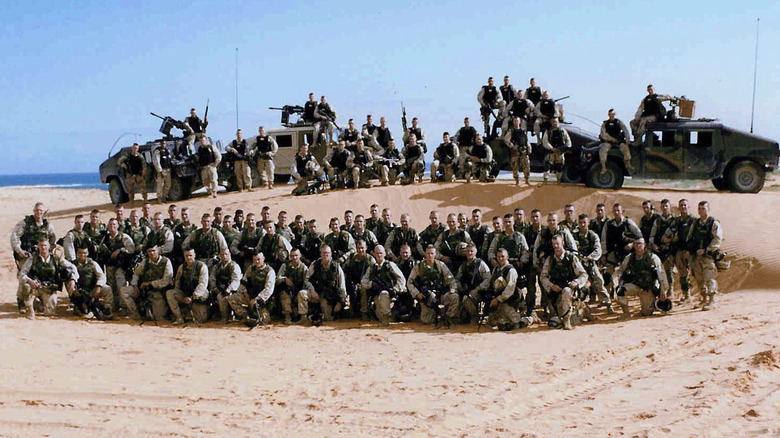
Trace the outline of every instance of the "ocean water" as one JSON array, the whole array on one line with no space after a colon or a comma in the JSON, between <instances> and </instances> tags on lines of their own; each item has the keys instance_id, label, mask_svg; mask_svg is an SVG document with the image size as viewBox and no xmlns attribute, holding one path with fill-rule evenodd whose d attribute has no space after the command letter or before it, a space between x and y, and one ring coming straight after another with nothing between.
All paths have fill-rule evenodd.
<instances>
[{"instance_id":1,"label":"ocean water","mask_svg":"<svg viewBox=\"0 0 780 438\"><path fill-rule=\"evenodd\" d=\"M108 190L108 185L101 183L99 173L95 172L89 172L87 173L72 173L50 174L14 175L0 175L0 187L24 187L47 188L93 189L97 189Z\"/></svg>"}]
</instances>

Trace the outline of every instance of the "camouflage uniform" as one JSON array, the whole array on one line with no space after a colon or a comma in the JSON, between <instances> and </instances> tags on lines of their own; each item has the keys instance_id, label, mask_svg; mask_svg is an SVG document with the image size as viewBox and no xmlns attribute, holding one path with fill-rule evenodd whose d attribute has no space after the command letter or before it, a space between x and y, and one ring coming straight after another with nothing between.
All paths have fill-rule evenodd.
<instances>
[{"instance_id":1,"label":"camouflage uniform","mask_svg":"<svg viewBox=\"0 0 780 438\"><path fill-rule=\"evenodd\" d=\"M548 228L550 227L545 227L540 231L534 244L533 259L533 264L537 269L537 273L541 274L543 268L545 263L553 254L552 238L557 234L563 235L564 247L567 251L573 252L577 251L576 241L568 229L559 227L553 231ZM540 304L546 313L549 305L552 304L548 298L549 292L539 276L539 282L541 286L541 297Z\"/></svg>"},{"instance_id":2,"label":"camouflage uniform","mask_svg":"<svg viewBox=\"0 0 780 438\"><path fill-rule=\"evenodd\" d=\"M591 282L591 289L595 289L595 294L601 298L600 302L611 307L611 299L604 284L604 280L598 265L602 252L600 239L594 231L590 230L584 235L579 230L573 234L576 241L577 241L578 253L583 267L587 272Z\"/></svg>"},{"instance_id":3,"label":"camouflage uniform","mask_svg":"<svg viewBox=\"0 0 780 438\"><path fill-rule=\"evenodd\" d=\"M323 264L321 258L312 263L307 273L306 284L309 293L299 298L304 298L303 304L304 310L308 313L310 300L314 292L318 295L324 321L333 321L333 316L332 311L337 303L341 303L342 307L346 304L346 296L345 275L340 265L336 261L331 261L330 265L326 268ZM299 300L299 310L302 304Z\"/></svg>"},{"instance_id":4,"label":"camouflage uniform","mask_svg":"<svg viewBox=\"0 0 780 438\"><path fill-rule=\"evenodd\" d=\"M457 271L461 264L465 259L465 255L461 254L461 250L463 244L468 245L473 243L470 236L467 231L458 229L455 233L451 233L449 228L439 235L434 245L437 250L437 259L445 256L449 258L448 267L452 271Z\"/></svg>"},{"instance_id":5,"label":"camouflage uniform","mask_svg":"<svg viewBox=\"0 0 780 438\"><path fill-rule=\"evenodd\" d=\"M512 264L508 263L503 266L498 265L494 267L489 280L487 303L488 307L494 298L498 301L498 305L490 310L487 325L492 326L507 324L512 324L514 328L520 324L522 317L517 309L521 301L520 293L517 286L518 275L517 271ZM502 282L496 282L502 278Z\"/></svg>"},{"instance_id":6,"label":"camouflage uniform","mask_svg":"<svg viewBox=\"0 0 780 438\"><path fill-rule=\"evenodd\" d=\"M10 236L10 241L15 261L17 265L17 269L21 269L27 258L23 258L20 254L23 250L31 254L37 253L37 244L40 240L45 239L49 240L51 249L56 246L56 234L53 226L44 218L40 224L36 223L35 219L33 215L28 215L15 226Z\"/></svg>"},{"instance_id":7,"label":"camouflage uniform","mask_svg":"<svg viewBox=\"0 0 780 438\"><path fill-rule=\"evenodd\" d=\"M530 268L529 262L531 258L529 247L523 234L515 231L510 235L503 231L494 237L488 253L489 260L495 259L499 249L503 248L507 251L509 264L515 267L517 277L515 280L518 292L527 286L527 278L526 273ZM527 315L530 315L535 306L536 297L535 288L533 293L527 290L525 301L525 311Z\"/></svg>"},{"instance_id":8,"label":"camouflage uniform","mask_svg":"<svg viewBox=\"0 0 780 438\"><path fill-rule=\"evenodd\" d=\"M68 280L78 281L79 277L78 271L74 265L65 259L51 254L44 260L38 253L26 260L19 273L19 284L17 300L25 306L28 318L34 319L35 313L33 305L36 297L40 299L43 304L45 316L54 316L58 302L57 294ZM40 284L39 288L33 289L27 282L32 279Z\"/></svg>"},{"instance_id":9,"label":"camouflage uniform","mask_svg":"<svg viewBox=\"0 0 780 438\"><path fill-rule=\"evenodd\" d=\"M260 240L258 244L257 251L263 253L265 257L266 263L270 264L274 270L278 270L285 261L287 260L292 247L288 241L282 236L276 233L272 235L266 233Z\"/></svg>"},{"instance_id":10,"label":"camouflage uniform","mask_svg":"<svg viewBox=\"0 0 780 438\"><path fill-rule=\"evenodd\" d=\"M616 278L622 278L624 282L623 287L617 289L617 300L626 316L630 316L630 311L628 305L628 296L639 296L641 309L640 314L644 316L651 316L654 310L654 296L664 293L668 290L668 285L661 261L658 256L646 250L640 258L635 251L628 255L621 264L616 274Z\"/></svg>"},{"instance_id":11,"label":"camouflage uniform","mask_svg":"<svg viewBox=\"0 0 780 438\"><path fill-rule=\"evenodd\" d=\"M531 146L528 142L526 130L522 128L516 129L513 127L505 131L504 140L504 144L510 148L510 160L514 181L519 184L519 171L522 170L526 184L529 184L530 172L530 160Z\"/></svg>"},{"instance_id":12,"label":"camouflage uniform","mask_svg":"<svg viewBox=\"0 0 780 438\"><path fill-rule=\"evenodd\" d=\"M129 198L130 203L134 202L136 190L137 192L139 189L145 202L148 198L146 183L143 178L146 172L146 161L140 153L136 156L129 151L117 160L117 165L125 170L125 178L128 190Z\"/></svg>"},{"instance_id":13,"label":"camouflage uniform","mask_svg":"<svg viewBox=\"0 0 780 438\"><path fill-rule=\"evenodd\" d=\"M355 242L361 239L365 241L367 246L367 252L372 253L375 246L379 243L374 233L366 229L364 229L362 233L358 233L354 228L350 232Z\"/></svg>"},{"instance_id":14,"label":"camouflage uniform","mask_svg":"<svg viewBox=\"0 0 780 438\"><path fill-rule=\"evenodd\" d=\"M152 226L143 243L143 251L145 254L149 247L157 246L161 255L168 257L172 254L174 247L174 236L172 231L167 227L163 225L161 228L157 229Z\"/></svg>"},{"instance_id":15,"label":"camouflage uniform","mask_svg":"<svg viewBox=\"0 0 780 438\"><path fill-rule=\"evenodd\" d=\"M717 272L715 261L719 255L722 241L722 230L719 221L709 216L705 222L698 217L692 225L687 238L687 244L692 258L691 265L694 277L701 291L703 306L711 307L718 288L716 277ZM705 250L703 255L697 255L697 250Z\"/></svg>"},{"instance_id":16,"label":"camouflage uniform","mask_svg":"<svg viewBox=\"0 0 780 438\"><path fill-rule=\"evenodd\" d=\"M242 271L237 262L231 260L226 263L221 261L210 269L209 282L209 289L212 297L216 298L223 322L227 322L229 315L229 308L228 297L239 289L242 276Z\"/></svg>"},{"instance_id":17,"label":"camouflage uniform","mask_svg":"<svg viewBox=\"0 0 780 438\"><path fill-rule=\"evenodd\" d=\"M279 295L282 312L285 318L285 322L291 322L290 319L293 312L292 309L293 300L296 301L298 314L302 317L306 315L308 310L305 304L308 296L305 281L307 275L308 269L303 262L299 262L297 266L293 266L291 262L287 261L282 265L276 278L276 287ZM285 283L289 278L293 284L290 286Z\"/></svg>"},{"instance_id":18,"label":"camouflage uniform","mask_svg":"<svg viewBox=\"0 0 780 438\"><path fill-rule=\"evenodd\" d=\"M363 303L365 297L361 288L361 283L365 273L369 270L371 266L376 264L375 258L371 255L367 253L361 260L355 252L348 257L346 261L341 265L345 276L345 283L347 294L349 298L349 305L352 316L357 316L360 314L367 316L367 305Z\"/></svg>"},{"instance_id":19,"label":"camouflage uniform","mask_svg":"<svg viewBox=\"0 0 780 438\"><path fill-rule=\"evenodd\" d=\"M74 228L67 233L63 240L63 244L64 256L68 261L73 262L76 260L76 253L78 248L90 248L92 244L90 237L84 230L77 230Z\"/></svg>"},{"instance_id":20,"label":"camouflage uniform","mask_svg":"<svg viewBox=\"0 0 780 438\"><path fill-rule=\"evenodd\" d=\"M128 314L134 319L140 319L135 300L138 296L135 292L134 287L140 287L140 284L147 282L152 286L148 292L148 298L151 303L153 315L156 320L161 320L165 318L168 308L165 298L163 294L169 289L173 282L173 269L170 260L164 256L160 256L156 264L146 257L135 269L133 277L130 285L120 288L120 301L123 306L128 309Z\"/></svg>"},{"instance_id":21,"label":"camouflage uniform","mask_svg":"<svg viewBox=\"0 0 780 438\"><path fill-rule=\"evenodd\" d=\"M468 151L467 156L463 161L464 165L465 178L467 183L471 181L472 174L476 172L479 182L485 182L493 181L491 173L495 164L492 148L488 145L484 143L480 144L478 143L471 146ZM470 158L477 158L476 163Z\"/></svg>"},{"instance_id":22,"label":"camouflage uniform","mask_svg":"<svg viewBox=\"0 0 780 438\"><path fill-rule=\"evenodd\" d=\"M573 253L565 250L560 257L553 254L545 260L540 279L543 287L546 290L557 316L563 320L564 326L570 328L571 313L572 307L572 299L577 291L572 289L568 284L573 281L577 282L578 288L582 288L585 284L588 276L577 256ZM554 292L550 289L554 284L563 289L559 292Z\"/></svg>"},{"instance_id":23,"label":"camouflage uniform","mask_svg":"<svg viewBox=\"0 0 780 438\"><path fill-rule=\"evenodd\" d=\"M404 292L405 286L405 278L396 264L388 260L384 260L381 264L377 263L369 264L368 268L362 278L360 291L361 299L361 313L368 314L370 303L373 302L380 325L388 325L390 320L392 301L393 298Z\"/></svg>"},{"instance_id":24,"label":"camouflage uniform","mask_svg":"<svg viewBox=\"0 0 780 438\"><path fill-rule=\"evenodd\" d=\"M667 243L663 241L665 237L671 239L675 231L671 229L673 224L677 219L671 214L665 217L661 214L653 224L648 242L651 246L659 246L658 250L653 249L653 252L657 254L659 258L662 262L669 286L669 295L671 299L674 289L675 248L672 242Z\"/></svg>"},{"instance_id":25,"label":"camouflage uniform","mask_svg":"<svg viewBox=\"0 0 780 438\"><path fill-rule=\"evenodd\" d=\"M602 250L606 263L606 272L611 276L614 271L630 252L624 247L642 237L641 231L632 219L626 217L620 222L613 218L606 221L601 236Z\"/></svg>"},{"instance_id":26,"label":"camouflage uniform","mask_svg":"<svg viewBox=\"0 0 780 438\"><path fill-rule=\"evenodd\" d=\"M437 241L440 234L447 230L447 227L440 223L437 228L433 228L432 225L428 225L423 231L419 233L419 241L417 247L417 252L421 258L425 252L425 248L429 245L434 245Z\"/></svg>"},{"instance_id":27,"label":"camouflage uniform","mask_svg":"<svg viewBox=\"0 0 780 438\"><path fill-rule=\"evenodd\" d=\"M163 145L156 148L153 153L153 163L156 173L156 188L157 200L161 203L168 199L168 195L171 187L171 167L172 165L170 152L165 145Z\"/></svg>"},{"instance_id":28,"label":"camouflage uniform","mask_svg":"<svg viewBox=\"0 0 780 438\"><path fill-rule=\"evenodd\" d=\"M239 238L233 240L230 250L232 254L235 254L236 261L242 267L242 271L245 271L253 262L253 256L258 247L264 232L263 230L257 227L250 230L250 227L245 227L241 232Z\"/></svg>"},{"instance_id":29,"label":"camouflage uniform","mask_svg":"<svg viewBox=\"0 0 780 438\"><path fill-rule=\"evenodd\" d=\"M107 233L100 247L105 249L106 254L105 267L105 271L108 286L117 293L113 294L111 306L114 309L119 309L120 303L119 291L126 286L128 274L133 268L129 262L135 253L135 246L132 240L127 234L119 233L112 237ZM121 251L115 259L110 257L117 250Z\"/></svg>"},{"instance_id":30,"label":"camouflage uniform","mask_svg":"<svg viewBox=\"0 0 780 438\"><path fill-rule=\"evenodd\" d=\"M78 280L75 285L80 294L89 294L95 299L99 300L110 310L116 308L114 305L114 294L111 287L106 284L106 276L98 263L89 258L83 263L76 261L75 265L78 272ZM93 292L99 286L98 296L92 295ZM77 300L71 297L72 302Z\"/></svg>"},{"instance_id":31,"label":"camouflage uniform","mask_svg":"<svg viewBox=\"0 0 780 438\"><path fill-rule=\"evenodd\" d=\"M478 318L478 304L481 299L483 294L490 288L490 282L491 272L487 264L479 258L475 257L473 261L461 264L456 276L457 284L462 306L472 323L476 323Z\"/></svg>"},{"instance_id":32,"label":"camouflage uniform","mask_svg":"<svg viewBox=\"0 0 780 438\"><path fill-rule=\"evenodd\" d=\"M332 232L326 235L323 243L329 245L332 251L333 260L343 264L356 250L355 242L350 233L346 231L341 230L337 233Z\"/></svg>"},{"instance_id":33,"label":"camouflage uniform","mask_svg":"<svg viewBox=\"0 0 780 438\"><path fill-rule=\"evenodd\" d=\"M209 275L208 269L205 263L195 260L192 266L187 266L186 262L179 267L175 279L175 285L174 289L169 289L166 293L166 299L176 322L183 323L183 317L179 305L184 303L185 298L191 298L192 302L190 303L193 319L200 323L206 322L208 318L208 307L209 293L208 289Z\"/></svg>"},{"instance_id":34,"label":"camouflage uniform","mask_svg":"<svg viewBox=\"0 0 780 438\"><path fill-rule=\"evenodd\" d=\"M454 278L447 266L439 260L434 260L433 266L429 266L425 261L421 262L414 267L407 280L407 287L412 297L417 297L421 292L425 298L419 301L421 306L421 313L420 317L423 324L430 324L435 322L436 312L432 306L438 306L439 300L445 307L445 313L450 317L458 317L459 297L456 293L450 293L451 289L457 290Z\"/></svg>"},{"instance_id":35,"label":"camouflage uniform","mask_svg":"<svg viewBox=\"0 0 780 438\"><path fill-rule=\"evenodd\" d=\"M248 314L247 309L243 306L249 306L250 299L257 299L260 307L260 315L256 316L261 320L263 324L267 324L271 323L270 308L273 305L271 300L274 290L276 273L267 262L261 269L254 265L250 266L245 273L238 291L230 295L227 299L228 302L239 319L246 320Z\"/></svg>"},{"instance_id":36,"label":"camouflage uniform","mask_svg":"<svg viewBox=\"0 0 780 438\"><path fill-rule=\"evenodd\" d=\"M675 221L671 224L672 244L676 251L674 257L675 263L680 279L680 285L683 297L681 299L686 300L690 298L690 285L691 263L692 256L687 249L687 237L690 233L695 219L689 215L684 218L682 216L678 216Z\"/></svg>"},{"instance_id":37,"label":"camouflage uniform","mask_svg":"<svg viewBox=\"0 0 780 438\"><path fill-rule=\"evenodd\" d=\"M183 250L194 249L196 258L209 266L213 264L213 260L218 257L218 255L222 250L227 248L227 244L223 235L220 231L212 227L208 231L204 231L203 228L196 229L185 239L182 245Z\"/></svg>"},{"instance_id":38,"label":"camouflage uniform","mask_svg":"<svg viewBox=\"0 0 780 438\"><path fill-rule=\"evenodd\" d=\"M396 227L389 234L385 242L384 246L387 251L387 257L391 259L395 259L399 257L401 247L405 244L409 245L412 252L416 251L419 240L417 233L413 228L409 227L405 230L401 227Z\"/></svg>"}]
</instances>

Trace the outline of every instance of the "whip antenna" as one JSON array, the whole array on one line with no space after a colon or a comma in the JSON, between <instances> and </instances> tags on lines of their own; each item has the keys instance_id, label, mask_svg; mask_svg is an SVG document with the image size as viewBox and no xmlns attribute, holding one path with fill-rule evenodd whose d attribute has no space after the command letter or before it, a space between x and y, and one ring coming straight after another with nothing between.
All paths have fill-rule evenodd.
<instances>
[{"instance_id":1,"label":"whip antenna","mask_svg":"<svg viewBox=\"0 0 780 438\"><path fill-rule=\"evenodd\" d=\"M758 54L759 30L760 18L757 18L756 35L756 45L755 52L754 69L753 92L751 114L750 129L750 133L753 133L754 116L756 93L757 68Z\"/></svg>"}]
</instances>

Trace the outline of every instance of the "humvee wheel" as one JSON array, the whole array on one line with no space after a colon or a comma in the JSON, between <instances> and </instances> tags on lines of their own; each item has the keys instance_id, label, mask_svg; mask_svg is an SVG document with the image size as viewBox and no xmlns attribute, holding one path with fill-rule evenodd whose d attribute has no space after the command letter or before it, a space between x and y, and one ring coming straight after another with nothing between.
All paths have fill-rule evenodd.
<instances>
[{"instance_id":1,"label":"humvee wheel","mask_svg":"<svg viewBox=\"0 0 780 438\"><path fill-rule=\"evenodd\" d=\"M569 164L565 164L563 169L561 177L561 181L565 183L577 183L581 182L581 177L579 171L577 167Z\"/></svg>"},{"instance_id":2,"label":"humvee wheel","mask_svg":"<svg viewBox=\"0 0 780 438\"><path fill-rule=\"evenodd\" d=\"M728 184L732 191L743 193L758 193L763 187L765 180L764 170L754 163L750 161L742 161L732 166L728 175Z\"/></svg>"},{"instance_id":3,"label":"humvee wheel","mask_svg":"<svg viewBox=\"0 0 780 438\"><path fill-rule=\"evenodd\" d=\"M109 183L109 193L112 204L121 204L126 202L129 200L128 195L124 190L121 184L117 178L112 178Z\"/></svg>"},{"instance_id":4,"label":"humvee wheel","mask_svg":"<svg viewBox=\"0 0 780 438\"><path fill-rule=\"evenodd\" d=\"M607 161L606 172L602 173L601 164L597 161L589 167L586 177L586 182L589 187L604 189L619 189L622 187L624 180L624 175L622 170L619 165L612 161Z\"/></svg>"},{"instance_id":5,"label":"humvee wheel","mask_svg":"<svg viewBox=\"0 0 780 438\"><path fill-rule=\"evenodd\" d=\"M190 194L190 185L189 181L173 176L171 179L171 184L168 196L169 201L179 201L188 198Z\"/></svg>"},{"instance_id":6,"label":"humvee wheel","mask_svg":"<svg viewBox=\"0 0 780 438\"><path fill-rule=\"evenodd\" d=\"M723 191L728 190L728 186L727 182L725 178L721 177L721 178L712 179L713 186L719 191Z\"/></svg>"}]
</instances>

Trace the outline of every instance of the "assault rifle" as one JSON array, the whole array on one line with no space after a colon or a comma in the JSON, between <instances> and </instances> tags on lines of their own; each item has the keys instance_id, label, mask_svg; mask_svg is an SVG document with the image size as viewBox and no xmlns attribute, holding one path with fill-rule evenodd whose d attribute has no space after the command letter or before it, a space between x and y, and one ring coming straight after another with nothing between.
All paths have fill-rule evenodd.
<instances>
[{"instance_id":1,"label":"assault rifle","mask_svg":"<svg viewBox=\"0 0 780 438\"><path fill-rule=\"evenodd\" d=\"M205 126L209 125L208 124L208 115L210 99L207 99L206 110L205 108L204 117L204 134L205 132Z\"/></svg>"},{"instance_id":2,"label":"assault rifle","mask_svg":"<svg viewBox=\"0 0 780 438\"><path fill-rule=\"evenodd\" d=\"M418 290L423 296L423 302L435 312L435 328L439 327L440 321L443 317L445 326L450 329L451 323L449 319L445 314L442 318L440 307L440 301L436 294L437 289L432 282L426 282L419 286L418 285Z\"/></svg>"},{"instance_id":3,"label":"assault rifle","mask_svg":"<svg viewBox=\"0 0 780 438\"><path fill-rule=\"evenodd\" d=\"M249 330L247 331L251 331L260 324L265 325L262 320L261 309L260 300L261 302L259 295L256 299L255 303L252 307L257 317L256 321L248 319L247 326L248 324Z\"/></svg>"},{"instance_id":4,"label":"assault rifle","mask_svg":"<svg viewBox=\"0 0 780 438\"><path fill-rule=\"evenodd\" d=\"M404 108L403 102L401 102L402 112L402 119L401 117L403 131L405 134L408 129L408 125L407 120L405 106Z\"/></svg>"},{"instance_id":5,"label":"assault rifle","mask_svg":"<svg viewBox=\"0 0 780 438\"><path fill-rule=\"evenodd\" d=\"M151 286L148 286L144 288L139 288L139 296L136 301L139 313L141 317L141 322L139 326L143 326L146 321L150 320L154 322L155 326L159 326L154 316L152 307L151 302L149 298L149 293L152 288Z\"/></svg>"},{"instance_id":6,"label":"assault rifle","mask_svg":"<svg viewBox=\"0 0 780 438\"><path fill-rule=\"evenodd\" d=\"M86 313L91 313L97 319L102 321L105 320L110 320L114 318L110 310L91 295L90 291L83 289L78 289L78 296L73 296L71 301L74 306L79 306L83 305L87 311Z\"/></svg>"}]
</instances>

